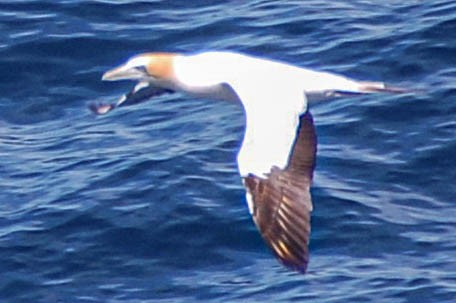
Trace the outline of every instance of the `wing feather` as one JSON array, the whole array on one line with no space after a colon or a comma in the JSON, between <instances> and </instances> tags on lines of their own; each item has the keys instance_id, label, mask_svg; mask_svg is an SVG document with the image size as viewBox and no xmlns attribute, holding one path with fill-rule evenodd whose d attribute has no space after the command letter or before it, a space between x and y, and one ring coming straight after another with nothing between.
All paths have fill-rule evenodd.
<instances>
[{"instance_id":1,"label":"wing feather","mask_svg":"<svg viewBox=\"0 0 456 303\"><path fill-rule=\"evenodd\" d=\"M291 151L287 166L283 169L274 166L266 178L259 177L251 174L244 178L244 183L253 200L253 218L264 240L282 263L297 271L305 272L308 264L308 246L310 234L310 212L312 208L310 189L315 164L316 148L316 136L312 115L308 112L301 116L296 138Z\"/></svg>"}]
</instances>

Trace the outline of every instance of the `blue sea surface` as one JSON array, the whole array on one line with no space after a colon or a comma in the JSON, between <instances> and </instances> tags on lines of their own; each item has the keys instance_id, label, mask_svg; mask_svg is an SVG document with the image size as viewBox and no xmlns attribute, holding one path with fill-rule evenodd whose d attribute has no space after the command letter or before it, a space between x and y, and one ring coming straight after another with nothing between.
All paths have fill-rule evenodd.
<instances>
[{"instance_id":1,"label":"blue sea surface","mask_svg":"<svg viewBox=\"0 0 456 303\"><path fill-rule=\"evenodd\" d=\"M456 2L452 0L369 1L363 0L257 1L67 0L0 0L0 302L82 302L144 303L159 302L401 302L456 302ZM312 103L311 107L318 133L318 156L314 182L310 265L305 276L283 268L263 243L247 210L243 187L237 171L236 154L245 128L242 108L236 104L195 99L179 94L168 95L97 117L86 108L90 102L113 102L135 84L101 82L102 73L138 53L148 51L194 52L207 50L231 50L283 61L305 67L335 72L360 79L379 81L413 89L414 93L395 95L368 95Z\"/></svg>"}]
</instances>

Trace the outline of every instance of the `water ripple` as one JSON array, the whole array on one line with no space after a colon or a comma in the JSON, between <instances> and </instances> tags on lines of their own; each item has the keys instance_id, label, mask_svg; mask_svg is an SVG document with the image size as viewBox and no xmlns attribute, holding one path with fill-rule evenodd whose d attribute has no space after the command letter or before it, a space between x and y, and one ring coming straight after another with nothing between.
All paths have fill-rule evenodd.
<instances>
[{"instance_id":1,"label":"water ripple","mask_svg":"<svg viewBox=\"0 0 456 303\"><path fill-rule=\"evenodd\" d=\"M187 2L98 0L40 1L0 1L0 68L4 72L0 87L0 175L0 268L4 274L0 281L0 302L132 302L244 301L379 302L452 302L455 296L456 209L454 205L455 156L455 40L449 38L456 29L456 4L451 0L422 1L323 1L319 0L278 2L261 0L224 2L192 1ZM95 117L85 108L90 101L110 102L131 88L131 83L101 83L102 72L135 53L146 51L196 51L209 49L225 49L245 52L365 79L379 80L412 89L410 94L365 96L311 104L319 136L319 149L313 194L314 209L310 270L305 277L293 274L278 264L264 245L248 213L235 161L244 126L243 111L238 105L192 99L178 94L161 97L140 105L119 110L104 117Z\"/></svg>"}]
</instances>

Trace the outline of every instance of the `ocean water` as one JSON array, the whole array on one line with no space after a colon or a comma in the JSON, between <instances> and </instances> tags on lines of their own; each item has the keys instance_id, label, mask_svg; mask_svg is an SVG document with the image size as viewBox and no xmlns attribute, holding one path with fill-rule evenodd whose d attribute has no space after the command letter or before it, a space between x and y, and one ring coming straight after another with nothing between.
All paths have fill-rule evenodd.
<instances>
[{"instance_id":1,"label":"ocean water","mask_svg":"<svg viewBox=\"0 0 456 303\"><path fill-rule=\"evenodd\" d=\"M406 1L326 0L296 1L176 1L69 0L63 1L1 0L0 11L0 302L109 302L120 303L181 302L456 302L456 2L452 0ZM310 104L320 141L313 190L314 205L310 264L306 276L282 268L265 246L248 213L235 159L245 125L242 109L235 104L194 99L177 94L160 97L139 105L120 109L96 118L86 107L90 102L111 102L130 89L133 83L101 83L102 72L143 51L197 52L206 50L233 50L362 79L382 81L415 89L415 94L359 96Z\"/></svg>"}]
</instances>

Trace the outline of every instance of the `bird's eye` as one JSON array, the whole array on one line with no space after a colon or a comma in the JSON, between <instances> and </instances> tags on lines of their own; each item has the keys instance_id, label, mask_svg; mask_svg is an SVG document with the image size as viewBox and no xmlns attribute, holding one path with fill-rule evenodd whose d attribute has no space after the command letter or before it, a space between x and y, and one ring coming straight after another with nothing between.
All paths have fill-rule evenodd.
<instances>
[{"instance_id":1,"label":"bird's eye","mask_svg":"<svg viewBox=\"0 0 456 303\"><path fill-rule=\"evenodd\" d=\"M144 65L140 65L140 66L135 67L135 69L145 74L148 74L148 72L145 66Z\"/></svg>"}]
</instances>

